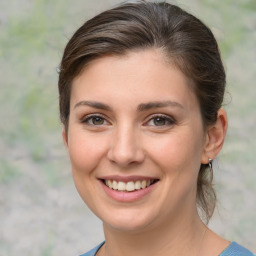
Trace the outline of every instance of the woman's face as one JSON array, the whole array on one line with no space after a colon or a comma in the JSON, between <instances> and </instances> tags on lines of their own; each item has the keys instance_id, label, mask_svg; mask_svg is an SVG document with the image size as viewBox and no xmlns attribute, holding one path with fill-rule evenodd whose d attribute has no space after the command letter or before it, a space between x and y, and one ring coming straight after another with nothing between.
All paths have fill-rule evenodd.
<instances>
[{"instance_id":1,"label":"woman's face","mask_svg":"<svg viewBox=\"0 0 256 256\"><path fill-rule=\"evenodd\" d=\"M98 59L89 64L79 77L74 80L71 95L69 127L67 135L63 132L71 162L74 180L78 191L82 198L92 211L103 221L106 226L121 230L142 230L155 225L167 224L179 216L192 215L196 210L196 199L197 177L201 162L206 153L204 152L205 136L198 101L187 78L176 68L166 63L160 50L150 50L131 52L124 56L107 56Z\"/></svg>"}]
</instances>

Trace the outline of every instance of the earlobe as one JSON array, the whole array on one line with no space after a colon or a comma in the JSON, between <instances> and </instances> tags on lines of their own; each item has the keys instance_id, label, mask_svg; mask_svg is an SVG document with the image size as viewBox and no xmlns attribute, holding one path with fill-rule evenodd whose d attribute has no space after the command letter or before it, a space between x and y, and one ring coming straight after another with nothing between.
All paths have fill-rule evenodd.
<instances>
[{"instance_id":1,"label":"earlobe","mask_svg":"<svg viewBox=\"0 0 256 256\"><path fill-rule=\"evenodd\" d=\"M206 140L204 148L204 150L201 161L204 164L208 164L210 158L211 159L215 159L218 154L222 148L225 138L227 130L228 125L227 116L225 111L222 107L221 109L219 109L216 123L208 128L206 136Z\"/></svg>"},{"instance_id":2,"label":"earlobe","mask_svg":"<svg viewBox=\"0 0 256 256\"><path fill-rule=\"evenodd\" d=\"M65 127L63 127L62 133L62 137L66 148L68 149L68 137L67 133L65 129Z\"/></svg>"}]
</instances>

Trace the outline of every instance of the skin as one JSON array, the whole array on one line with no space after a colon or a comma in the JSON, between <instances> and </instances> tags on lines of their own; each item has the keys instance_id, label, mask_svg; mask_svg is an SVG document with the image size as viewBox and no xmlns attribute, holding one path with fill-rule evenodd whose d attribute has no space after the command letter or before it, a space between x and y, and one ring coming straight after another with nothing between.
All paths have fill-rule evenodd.
<instances>
[{"instance_id":1,"label":"skin","mask_svg":"<svg viewBox=\"0 0 256 256\"><path fill-rule=\"evenodd\" d=\"M198 101L190 86L192 82L185 77L182 72L172 65L165 62L162 52L156 49L150 49L137 52L131 52L123 56L107 56L97 59L88 65L78 77L74 80L72 85L68 134L63 129L63 136L70 158L74 180L79 194L87 205L103 222L106 243L96 255L141 255L199 255L218 255L229 243L207 229L198 216L196 205L197 176L201 163L208 163L209 158L214 159L222 147L227 127L227 119L224 109L219 110L216 124L204 129ZM122 202L115 200L106 194L101 178L110 175L117 175L121 177L128 177L136 175L156 178L158 181L147 195L132 202ZM161 101L160 105L152 104Z\"/></svg>"}]
</instances>

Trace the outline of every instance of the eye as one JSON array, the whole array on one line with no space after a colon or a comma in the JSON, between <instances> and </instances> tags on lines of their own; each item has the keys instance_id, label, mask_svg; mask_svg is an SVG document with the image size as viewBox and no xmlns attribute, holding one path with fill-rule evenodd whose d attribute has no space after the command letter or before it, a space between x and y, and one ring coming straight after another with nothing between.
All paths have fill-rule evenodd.
<instances>
[{"instance_id":1,"label":"eye","mask_svg":"<svg viewBox=\"0 0 256 256\"><path fill-rule=\"evenodd\" d=\"M146 125L152 126L163 127L170 126L174 124L175 124L175 120L172 118L168 116L164 115L156 115L152 117L148 120L150 121L147 121Z\"/></svg>"},{"instance_id":2,"label":"eye","mask_svg":"<svg viewBox=\"0 0 256 256\"><path fill-rule=\"evenodd\" d=\"M103 116L99 115L88 115L90 116L86 116L82 121L82 123L83 123L94 126L98 126L107 125L108 123L108 122Z\"/></svg>"}]
</instances>

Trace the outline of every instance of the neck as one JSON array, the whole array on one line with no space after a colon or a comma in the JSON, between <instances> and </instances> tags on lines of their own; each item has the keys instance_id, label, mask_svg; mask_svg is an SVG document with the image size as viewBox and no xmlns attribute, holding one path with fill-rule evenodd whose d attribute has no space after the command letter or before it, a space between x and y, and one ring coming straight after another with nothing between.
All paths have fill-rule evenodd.
<instances>
[{"instance_id":1,"label":"neck","mask_svg":"<svg viewBox=\"0 0 256 256\"><path fill-rule=\"evenodd\" d=\"M134 256L146 256L153 255L164 256L168 255L177 256L193 255L197 256L200 252L201 243L206 230L206 226L202 222L196 211L193 217L188 218L188 216L178 216L169 223L163 223L163 225L156 225L156 227L145 228L142 230L134 232L126 232L114 229L105 225L104 228L106 243L102 250L104 251L103 255L108 256L114 256L118 255L127 256L133 255Z\"/></svg>"}]
</instances>

